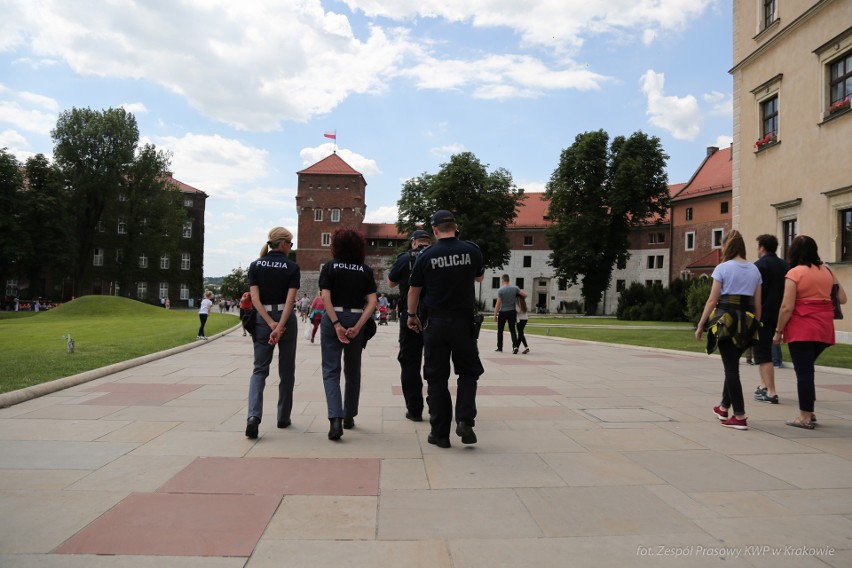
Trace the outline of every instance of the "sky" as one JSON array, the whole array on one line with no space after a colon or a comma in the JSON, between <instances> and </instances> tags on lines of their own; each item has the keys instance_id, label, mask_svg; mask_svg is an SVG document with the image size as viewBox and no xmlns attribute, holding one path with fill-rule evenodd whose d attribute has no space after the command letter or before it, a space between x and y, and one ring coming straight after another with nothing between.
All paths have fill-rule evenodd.
<instances>
[{"instance_id":1,"label":"sky","mask_svg":"<svg viewBox=\"0 0 852 568\"><path fill-rule=\"evenodd\" d=\"M170 153L174 177L207 193L204 276L222 276L255 260L270 228L284 225L298 236L295 203L297 172L335 152L367 179L366 222L393 224L403 182L426 173L437 173L453 154L471 151L489 170L508 169L516 185L528 192L543 192L562 154L580 133L604 129L612 137L640 131L659 138L666 154L669 183L686 183L705 157L707 146L727 147L732 142L732 38L730 1L719 0L319 0L0 0L0 145L22 161L37 153L53 156L51 133L60 112L74 108L104 109L122 107L135 114L142 141ZM336 131L336 142L323 136Z\"/></svg>"}]
</instances>

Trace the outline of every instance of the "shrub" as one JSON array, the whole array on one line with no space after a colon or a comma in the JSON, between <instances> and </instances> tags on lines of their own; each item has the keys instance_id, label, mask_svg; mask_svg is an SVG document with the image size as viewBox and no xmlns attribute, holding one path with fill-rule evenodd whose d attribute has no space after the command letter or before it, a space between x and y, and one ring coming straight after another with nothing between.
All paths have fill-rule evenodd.
<instances>
[{"instance_id":1,"label":"shrub","mask_svg":"<svg viewBox=\"0 0 852 568\"><path fill-rule=\"evenodd\" d=\"M699 278L692 283L687 293L687 314L690 322L697 324L700 319L703 310L709 296L712 285L712 278Z\"/></svg>"},{"instance_id":2,"label":"shrub","mask_svg":"<svg viewBox=\"0 0 852 568\"><path fill-rule=\"evenodd\" d=\"M634 282L620 293L616 311L616 318L625 320L662 321L686 321L686 297L685 293L690 287L690 283L677 279L668 287L664 287L660 284L645 285L638 282Z\"/></svg>"}]
</instances>

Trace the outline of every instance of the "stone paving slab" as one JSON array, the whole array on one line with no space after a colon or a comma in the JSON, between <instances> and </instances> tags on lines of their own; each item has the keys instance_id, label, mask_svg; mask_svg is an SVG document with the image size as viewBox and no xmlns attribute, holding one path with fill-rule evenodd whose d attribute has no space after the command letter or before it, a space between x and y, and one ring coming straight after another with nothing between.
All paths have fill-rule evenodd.
<instances>
[{"instance_id":1,"label":"stone paving slab","mask_svg":"<svg viewBox=\"0 0 852 568\"><path fill-rule=\"evenodd\" d=\"M381 327L365 352L360 414L340 442L329 442L319 345L299 339L292 427L276 429L277 368L274 362L265 394L265 414L257 441L244 438L247 387L252 365L250 340L237 331L176 354L0 410L0 566L46 568L247 567L418 566L439 568L605 566L852 566L852 372L817 369L819 428L807 431L786 427L783 421L796 415L795 375L790 367L778 371L780 406L746 402L750 430L723 429L711 412L723 385L719 357L535 337L530 355L493 354L494 332L484 331L480 340L486 374L480 379L476 445L464 446L454 434L447 450L426 443L430 423L405 420L396 360L397 328ZM758 381L757 367L741 365L745 393Z\"/></svg>"}]
</instances>

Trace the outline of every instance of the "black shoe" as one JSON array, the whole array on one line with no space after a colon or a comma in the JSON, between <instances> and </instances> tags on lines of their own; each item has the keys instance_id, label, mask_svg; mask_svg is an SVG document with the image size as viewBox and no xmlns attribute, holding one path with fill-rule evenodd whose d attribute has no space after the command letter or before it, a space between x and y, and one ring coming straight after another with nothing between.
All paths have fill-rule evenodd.
<instances>
[{"instance_id":1,"label":"black shoe","mask_svg":"<svg viewBox=\"0 0 852 568\"><path fill-rule=\"evenodd\" d=\"M779 404L779 398L777 394L770 397L765 391L760 394L754 396L754 400L759 402L763 402L773 404Z\"/></svg>"},{"instance_id":2,"label":"black shoe","mask_svg":"<svg viewBox=\"0 0 852 568\"><path fill-rule=\"evenodd\" d=\"M291 425L291 421L292 420L289 419L285 420L281 420L277 422L277 427L281 429L287 428Z\"/></svg>"},{"instance_id":3,"label":"black shoe","mask_svg":"<svg viewBox=\"0 0 852 568\"><path fill-rule=\"evenodd\" d=\"M422 422L423 418L422 417L422 413L418 414L413 414L412 412L408 411L407 411L405 415L405 417L409 420L416 422Z\"/></svg>"},{"instance_id":4,"label":"black shoe","mask_svg":"<svg viewBox=\"0 0 852 568\"><path fill-rule=\"evenodd\" d=\"M428 443L443 448L450 448L451 444L448 437L439 437L430 432L427 438Z\"/></svg>"},{"instance_id":5,"label":"black shoe","mask_svg":"<svg viewBox=\"0 0 852 568\"><path fill-rule=\"evenodd\" d=\"M352 429L355 425L355 423L354 418L348 417L350 418L344 418L343 421L343 428L346 429Z\"/></svg>"},{"instance_id":6,"label":"black shoe","mask_svg":"<svg viewBox=\"0 0 852 568\"><path fill-rule=\"evenodd\" d=\"M754 394L757 395L765 394L767 392L767 388L762 386L758 386L755 391Z\"/></svg>"},{"instance_id":7,"label":"black shoe","mask_svg":"<svg viewBox=\"0 0 852 568\"><path fill-rule=\"evenodd\" d=\"M248 418L247 423L245 434L248 438L252 439L256 439L258 436L258 430L260 419L253 416Z\"/></svg>"},{"instance_id":8,"label":"black shoe","mask_svg":"<svg viewBox=\"0 0 852 568\"><path fill-rule=\"evenodd\" d=\"M343 419L341 418L331 418L330 421L330 429L328 435L328 440L338 440L342 437L343 433L342 423Z\"/></svg>"},{"instance_id":9,"label":"black shoe","mask_svg":"<svg viewBox=\"0 0 852 568\"><path fill-rule=\"evenodd\" d=\"M503 351L502 348L499 348L495 349L495 352L501 352Z\"/></svg>"},{"instance_id":10,"label":"black shoe","mask_svg":"<svg viewBox=\"0 0 852 568\"><path fill-rule=\"evenodd\" d=\"M517 354L518 352L518 348L513 348L513 354Z\"/></svg>"},{"instance_id":11,"label":"black shoe","mask_svg":"<svg viewBox=\"0 0 852 568\"><path fill-rule=\"evenodd\" d=\"M473 428L464 421L459 421L457 425L456 434L460 436L463 444L474 444L478 441Z\"/></svg>"}]
</instances>

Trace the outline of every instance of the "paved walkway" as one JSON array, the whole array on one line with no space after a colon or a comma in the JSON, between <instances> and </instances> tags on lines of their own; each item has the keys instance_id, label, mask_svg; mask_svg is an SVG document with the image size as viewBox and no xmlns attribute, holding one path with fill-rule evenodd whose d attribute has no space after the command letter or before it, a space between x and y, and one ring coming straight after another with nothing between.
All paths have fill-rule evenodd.
<instances>
[{"instance_id":1,"label":"paved walkway","mask_svg":"<svg viewBox=\"0 0 852 568\"><path fill-rule=\"evenodd\" d=\"M796 414L794 373L790 367L777 372L781 406L746 402L751 430L735 431L721 427L710 409L719 399L723 372L719 358L530 336L531 354L494 353L495 333L483 332L481 341L486 372L480 382L476 446L463 446L454 434L450 450L427 445L428 424L405 421L396 360L396 327L381 327L365 353L360 415L339 443L329 442L318 345L300 339L293 425L284 431L274 426L275 387L267 389L267 412L257 441L244 438L245 402L252 358L249 340L237 331L195 349L0 410L0 567L228 567L387 567L460 568L599 566L852 567L852 375L845 371L818 371L818 429L809 432L783 425ZM757 368L742 365L745 389L749 394L757 382Z\"/></svg>"}]
</instances>

